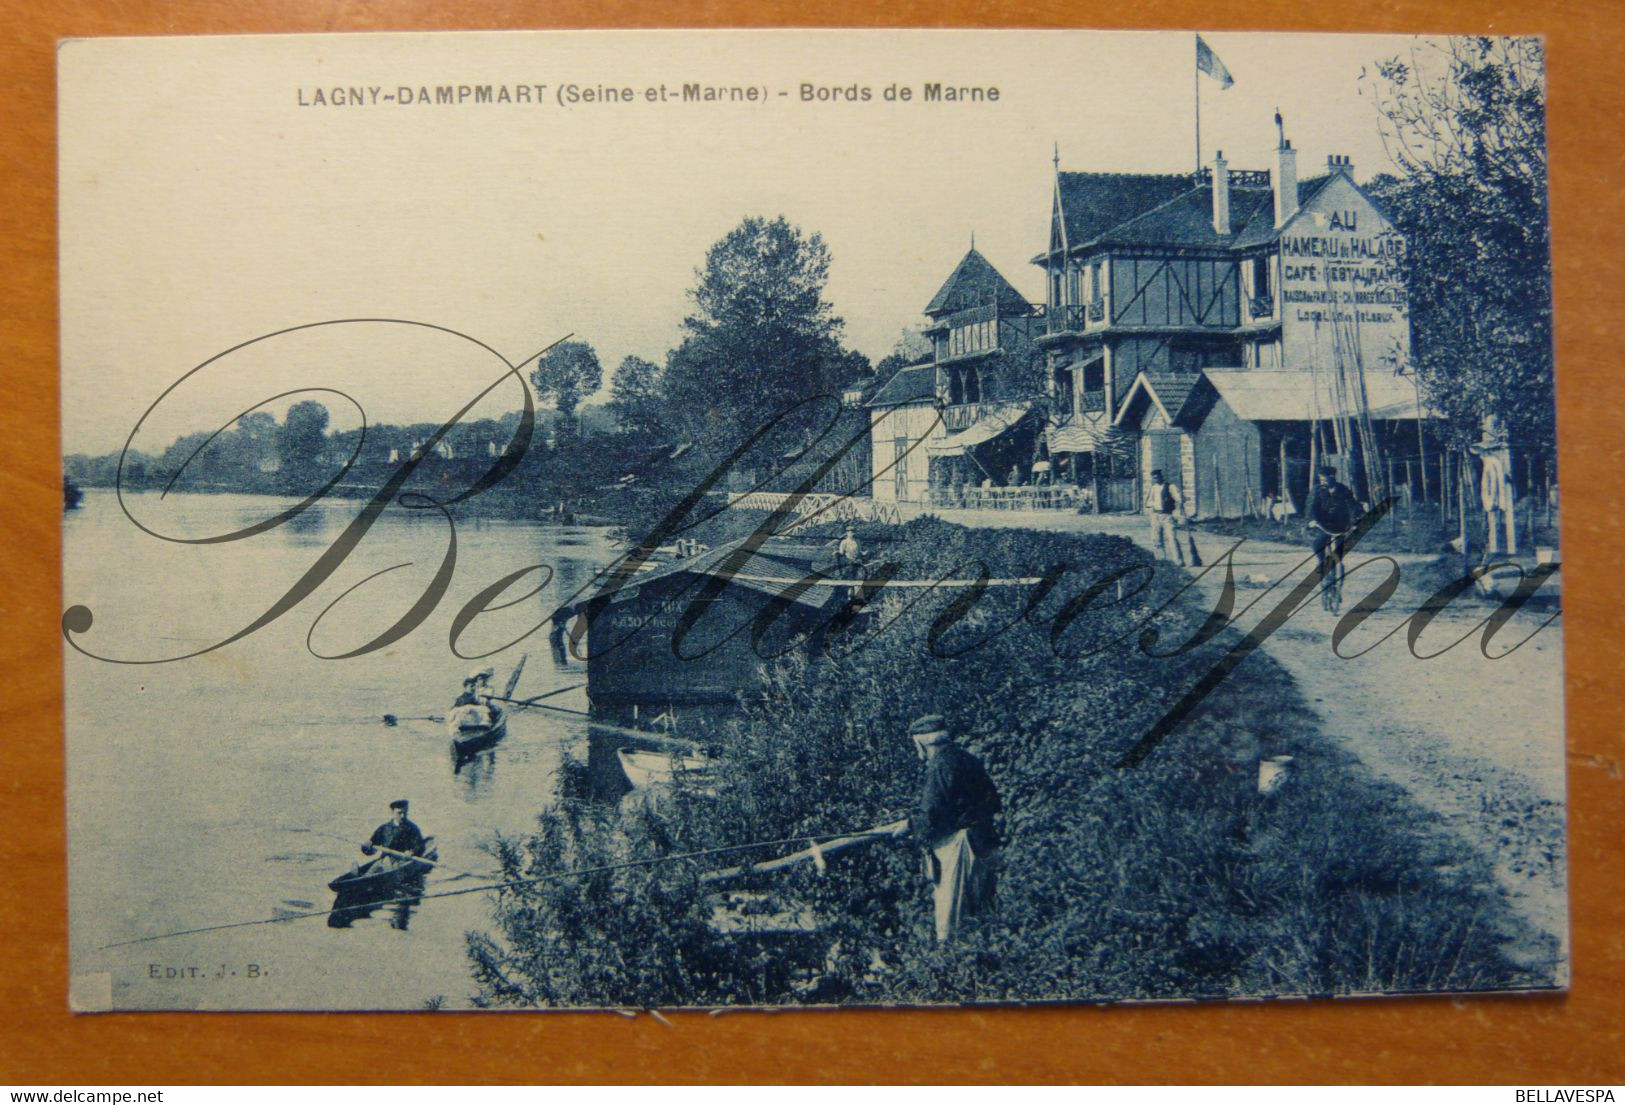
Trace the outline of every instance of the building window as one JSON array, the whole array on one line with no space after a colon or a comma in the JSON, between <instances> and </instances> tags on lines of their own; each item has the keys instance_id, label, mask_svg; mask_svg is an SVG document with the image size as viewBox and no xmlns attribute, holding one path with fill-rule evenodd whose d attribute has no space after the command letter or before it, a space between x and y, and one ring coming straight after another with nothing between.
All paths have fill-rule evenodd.
<instances>
[{"instance_id":1,"label":"building window","mask_svg":"<svg viewBox=\"0 0 1625 1105\"><path fill-rule=\"evenodd\" d=\"M1081 302L1080 283L1081 271L1078 265L1072 263L1068 268L1068 285L1069 303L1074 304Z\"/></svg>"},{"instance_id":2,"label":"building window","mask_svg":"<svg viewBox=\"0 0 1625 1105\"><path fill-rule=\"evenodd\" d=\"M964 403L977 403L981 401L979 376L974 366L966 369L964 374L963 399Z\"/></svg>"},{"instance_id":3,"label":"building window","mask_svg":"<svg viewBox=\"0 0 1625 1105\"><path fill-rule=\"evenodd\" d=\"M1261 255L1254 258L1252 262L1252 280L1253 296L1258 299L1265 299L1271 296L1270 277L1270 257L1266 255Z\"/></svg>"},{"instance_id":4,"label":"building window","mask_svg":"<svg viewBox=\"0 0 1625 1105\"><path fill-rule=\"evenodd\" d=\"M1104 267L1102 261L1097 260L1091 264L1090 279L1091 303L1103 300L1105 291L1104 284Z\"/></svg>"}]
</instances>

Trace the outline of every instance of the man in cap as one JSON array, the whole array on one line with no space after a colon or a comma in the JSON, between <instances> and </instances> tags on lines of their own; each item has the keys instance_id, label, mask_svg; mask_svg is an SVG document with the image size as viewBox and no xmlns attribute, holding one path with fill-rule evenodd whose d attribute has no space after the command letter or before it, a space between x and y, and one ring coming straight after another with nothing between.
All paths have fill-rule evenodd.
<instances>
[{"instance_id":1,"label":"man in cap","mask_svg":"<svg viewBox=\"0 0 1625 1105\"><path fill-rule=\"evenodd\" d=\"M379 826L372 835L369 843L362 847L363 854L372 855L378 847L413 856L422 856L426 848L426 841L418 826L407 818L409 803L404 798L389 803L392 814L391 820ZM383 860L392 863L400 861L386 855Z\"/></svg>"},{"instance_id":2,"label":"man in cap","mask_svg":"<svg viewBox=\"0 0 1625 1105\"><path fill-rule=\"evenodd\" d=\"M1183 567L1186 563L1185 553L1180 543L1176 524L1184 518L1182 492L1178 486L1165 481L1163 470L1153 469L1144 507L1151 521L1151 544L1156 555L1162 559L1173 559ZM1172 549L1172 556L1168 554L1167 549Z\"/></svg>"},{"instance_id":3,"label":"man in cap","mask_svg":"<svg viewBox=\"0 0 1625 1105\"><path fill-rule=\"evenodd\" d=\"M1330 466L1322 466L1317 472L1317 486L1306 511L1306 521L1311 534L1313 548L1318 559L1324 560L1328 545L1334 549L1334 556L1341 556L1343 536L1355 525L1361 514L1360 507L1351 490L1336 479L1336 469Z\"/></svg>"},{"instance_id":4,"label":"man in cap","mask_svg":"<svg viewBox=\"0 0 1625 1105\"><path fill-rule=\"evenodd\" d=\"M850 524L846 524L843 536L836 546L835 565L837 574L844 578L851 578L861 566L861 548L855 536L855 528Z\"/></svg>"},{"instance_id":5,"label":"man in cap","mask_svg":"<svg viewBox=\"0 0 1625 1105\"><path fill-rule=\"evenodd\" d=\"M910 736L926 766L919 808L910 821L909 830L926 847L928 871L934 883L936 941L943 944L952 938L963 916L972 916L990 909L994 899L999 838L993 820L1002 807L998 791L979 759L952 741L945 719L939 713L922 716L910 725Z\"/></svg>"}]
</instances>

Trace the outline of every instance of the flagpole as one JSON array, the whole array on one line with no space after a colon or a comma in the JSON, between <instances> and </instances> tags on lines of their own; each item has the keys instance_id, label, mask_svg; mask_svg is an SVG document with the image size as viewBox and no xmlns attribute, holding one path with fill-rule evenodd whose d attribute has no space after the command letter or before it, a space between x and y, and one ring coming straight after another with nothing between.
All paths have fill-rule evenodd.
<instances>
[{"instance_id":1,"label":"flagpole","mask_svg":"<svg viewBox=\"0 0 1625 1105\"><path fill-rule=\"evenodd\" d=\"M1193 40L1193 94L1195 109L1195 175L1199 179L1202 167L1201 154L1200 121L1200 38L1198 34Z\"/></svg>"}]
</instances>

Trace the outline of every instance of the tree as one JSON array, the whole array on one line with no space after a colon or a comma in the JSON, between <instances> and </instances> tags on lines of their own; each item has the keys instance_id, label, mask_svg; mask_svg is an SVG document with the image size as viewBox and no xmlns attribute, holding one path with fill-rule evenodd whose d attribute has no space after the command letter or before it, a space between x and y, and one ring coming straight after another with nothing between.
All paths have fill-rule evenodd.
<instances>
[{"instance_id":1,"label":"tree","mask_svg":"<svg viewBox=\"0 0 1625 1105\"><path fill-rule=\"evenodd\" d=\"M876 387L883 387L900 369L924 363L932 359L934 353L932 345L923 332L923 326L903 328L891 351L874 365Z\"/></svg>"},{"instance_id":2,"label":"tree","mask_svg":"<svg viewBox=\"0 0 1625 1105\"><path fill-rule=\"evenodd\" d=\"M627 356L616 369L612 379L610 408L623 430L636 433L651 433L660 427L660 404L658 390L658 365L637 356Z\"/></svg>"},{"instance_id":3,"label":"tree","mask_svg":"<svg viewBox=\"0 0 1625 1105\"><path fill-rule=\"evenodd\" d=\"M1400 174L1373 182L1373 191L1407 239L1408 293L1413 325L1414 367L1429 402L1446 415L1450 435L1458 446L1477 439L1483 415L1499 415L1520 447L1554 455L1555 431L1543 48L1538 38L1451 38L1383 62L1368 83L1386 147Z\"/></svg>"},{"instance_id":4,"label":"tree","mask_svg":"<svg viewBox=\"0 0 1625 1105\"><path fill-rule=\"evenodd\" d=\"M667 416L679 424L687 440L714 451L732 448L798 402L818 395L832 400L804 410L786 426L787 433L759 443L747 464L779 459L793 436L828 422L846 375L852 370L837 341L843 324L824 297L831 254L818 234L807 235L783 218L749 217L710 248L691 294L697 310L684 321L682 343L669 354L662 384Z\"/></svg>"},{"instance_id":5,"label":"tree","mask_svg":"<svg viewBox=\"0 0 1625 1105\"><path fill-rule=\"evenodd\" d=\"M278 434L277 445L283 478L288 482L297 483L315 466L326 443L326 432L330 415L324 404L314 400L303 400L290 407Z\"/></svg>"},{"instance_id":6,"label":"tree","mask_svg":"<svg viewBox=\"0 0 1625 1105\"><path fill-rule=\"evenodd\" d=\"M553 347L539 359L530 379L539 399L545 403L550 402L559 413L567 418L571 416L583 398L598 390L602 382L602 369L596 353L586 342L567 341Z\"/></svg>"},{"instance_id":7,"label":"tree","mask_svg":"<svg viewBox=\"0 0 1625 1105\"><path fill-rule=\"evenodd\" d=\"M245 473L256 472L277 455L279 432L274 416L264 411L253 411L239 418L232 433L231 450L235 465Z\"/></svg>"}]
</instances>

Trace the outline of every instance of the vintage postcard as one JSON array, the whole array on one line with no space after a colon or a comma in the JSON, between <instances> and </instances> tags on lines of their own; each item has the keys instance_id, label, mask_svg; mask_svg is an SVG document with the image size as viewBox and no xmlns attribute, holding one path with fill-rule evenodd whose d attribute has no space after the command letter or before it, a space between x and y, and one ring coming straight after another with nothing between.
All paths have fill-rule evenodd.
<instances>
[{"instance_id":1,"label":"vintage postcard","mask_svg":"<svg viewBox=\"0 0 1625 1105\"><path fill-rule=\"evenodd\" d=\"M68 40L59 47L65 654L72 1007L80 1011L617 1008L1147 1001L1559 990L1568 984L1560 517L1554 407L1543 46L1539 40L1215 33L700 31Z\"/></svg>"}]
</instances>

